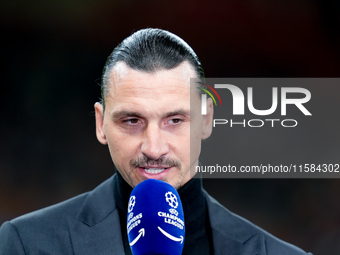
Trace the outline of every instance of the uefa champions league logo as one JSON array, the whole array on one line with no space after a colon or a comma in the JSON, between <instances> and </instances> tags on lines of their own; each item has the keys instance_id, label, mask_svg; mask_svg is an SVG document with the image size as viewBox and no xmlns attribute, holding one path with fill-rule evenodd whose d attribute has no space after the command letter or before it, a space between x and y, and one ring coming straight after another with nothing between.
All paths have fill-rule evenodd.
<instances>
[{"instance_id":1,"label":"uefa champions league logo","mask_svg":"<svg viewBox=\"0 0 340 255\"><path fill-rule=\"evenodd\" d=\"M173 193L169 191L170 192L168 192L165 194L166 202L168 202L170 206L176 209L178 207L178 203L177 198Z\"/></svg>"},{"instance_id":2,"label":"uefa champions league logo","mask_svg":"<svg viewBox=\"0 0 340 255\"><path fill-rule=\"evenodd\" d=\"M131 196L129 200L128 209L128 213L130 213L133 209L134 206L136 202L136 200L135 196Z\"/></svg>"}]
</instances>

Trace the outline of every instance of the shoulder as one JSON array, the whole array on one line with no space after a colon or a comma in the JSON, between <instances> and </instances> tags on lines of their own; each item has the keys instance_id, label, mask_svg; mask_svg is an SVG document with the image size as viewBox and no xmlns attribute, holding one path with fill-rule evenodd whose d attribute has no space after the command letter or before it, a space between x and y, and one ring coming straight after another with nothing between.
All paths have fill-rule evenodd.
<instances>
[{"instance_id":1,"label":"shoulder","mask_svg":"<svg viewBox=\"0 0 340 255\"><path fill-rule=\"evenodd\" d=\"M70 226L73 226L75 222L81 222L85 225L95 224L99 222L115 209L115 205L113 199L113 177L111 177L93 190L82 194L57 204L29 213L4 223L0 229L0 255L2 251L12 251L3 254L25 254L19 252L19 250L28 249L32 251L38 251L43 254L48 254L48 251L54 250L54 254L67 254L72 253L72 248L70 232Z\"/></svg>"},{"instance_id":2,"label":"shoulder","mask_svg":"<svg viewBox=\"0 0 340 255\"><path fill-rule=\"evenodd\" d=\"M113 184L115 176L108 179L91 191L79 195L59 203L21 216L10 221L11 224L18 227L33 226L46 228L48 226L58 228L60 228L65 225L65 221L69 218L74 218L85 217L84 213L94 213L105 210L112 210L114 206L113 195ZM102 207L100 211L98 207Z\"/></svg>"},{"instance_id":3,"label":"shoulder","mask_svg":"<svg viewBox=\"0 0 340 255\"><path fill-rule=\"evenodd\" d=\"M76 216L77 213L82 206L88 194L87 192L77 196L57 204L23 215L10 221L14 226L23 227L29 225L30 227L35 226L37 227L42 226L46 227L47 226L53 227L54 226L60 228L65 220L69 217Z\"/></svg>"},{"instance_id":4,"label":"shoulder","mask_svg":"<svg viewBox=\"0 0 340 255\"><path fill-rule=\"evenodd\" d=\"M213 232L219 233L215 235L221 238L213 238L214 242L219 240L221 241L226 238L230 238L231 239L245 249L257 249L259 254L274 255L311 255L311 253L307 253L301 249L278 238L238 215L231 212L209 195L206 193L210 222Z\"/></svg>"},{"instance_id":5,"label":"shoulder","mask_svg":"<svg viewBox=\"0 0 340 255\"><path fill-rule=\"evenodd\" d=\"M67 250L70 246L70 242L68 232L68 217L75 217L82 205L88 193L86 193L58 204L33 212L24 215L3 224L0 229L0 251L5 251L14 249L12 253L5 253L8 254L20 254L17 249L23 250L24 244L37 244L37 239L46 246L51 246L53 247L57 240L63 242L58 242L66 245L62 247L67 255Z\"/></svg>"},{"instance_id":6,"label":"shoulder","mask_svg":"<svg viewBox=\"0 0 340 255\"><path fill-rule=\"evenodd\" d=\"M25 249L29 249L32 245L39 246L39 249L44 249L44 247L50 247L56 251L59 250L65 254L67 254L71 246L68 230L68 217L75 217L75 216L81 207L88 193L86 193L55 205L24 215L3 224L0 229L0 253L4 251L4 254L25 254ZM59 245L63 243L63 247Z\"/></svg>"}]
</instances>

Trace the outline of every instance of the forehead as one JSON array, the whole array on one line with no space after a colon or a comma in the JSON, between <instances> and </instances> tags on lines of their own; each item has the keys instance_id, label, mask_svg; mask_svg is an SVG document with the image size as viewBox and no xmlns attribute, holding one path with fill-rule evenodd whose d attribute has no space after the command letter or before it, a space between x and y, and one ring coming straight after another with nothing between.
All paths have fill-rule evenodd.
<instances>
[{"instance_id":1,"label":"forehead","mask_svg":"<svg viewBox=\"0 0 340 255\"><path fill-rule=\"evenodd\" d=\"M116 98L124 94L128 94L132 96L136 96L152 98L156 98L163 94L190 94L190 78L196 78L197 76L191 64L185 61L177 67L170 70L160 70L153 73L148 73L135 70L129 67L124 62L119 62L114 66L110 72L108 86L108 91L107 96Z\"/></svg>"}]
</instances>

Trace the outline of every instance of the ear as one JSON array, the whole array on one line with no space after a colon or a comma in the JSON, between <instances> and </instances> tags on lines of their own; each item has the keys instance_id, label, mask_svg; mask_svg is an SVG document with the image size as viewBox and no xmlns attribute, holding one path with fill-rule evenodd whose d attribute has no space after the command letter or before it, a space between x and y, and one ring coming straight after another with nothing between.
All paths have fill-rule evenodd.
<instances>
[{"instance_id":1,"label":"ear","mask_svg":"<svg viewBox=\"0 0 340 255\"><path fill-rule=\"evenodd\" d=\"M202 139L206 139L211 136L212 131L213 113L213 102L211 98L208 98L207 101L207 110L206 115L203 115L203 124L202 135Z\"/></svg>"},{"instance_id":2,"label":"ear","mask_svg":"<svg viewBox=\"0 0 340 255\"><path fill-rule=\"evenodd\" d=\"M107 144L106 136L104 130L103 126L104 122L104 118L103 105L98 102L96 102L94 106L95 110L96 128L96 135L99 142L105 145Z\"/></svg>"}]
</instances>

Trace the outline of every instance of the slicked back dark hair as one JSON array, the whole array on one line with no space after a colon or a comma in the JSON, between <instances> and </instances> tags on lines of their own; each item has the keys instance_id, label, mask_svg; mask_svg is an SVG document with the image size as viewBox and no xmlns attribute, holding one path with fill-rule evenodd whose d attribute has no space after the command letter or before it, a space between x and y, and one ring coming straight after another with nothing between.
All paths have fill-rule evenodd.
<instances>
[{"instance_id":1,"label":"slicked back dark hair","mask_svg":"<svg viewBox=\"0 0 340 255\"><path fill-rule=\"evenodd\" d=\"M128 37L120 44L115 48L108 58L104 66L101 84L101 94L103 107L105 97L108 91L108 82L111 69L115 66L117 62L123 62L131 68L142 72L151 73L161 70L169 70L175 68L186 60L191 64L200 80L204 80L204 72L200 62L197 56L190 46L186 42L176 35L167 31L159 29L153 29L152 28L139 30Z\"/></svg>"}]
</instances>

